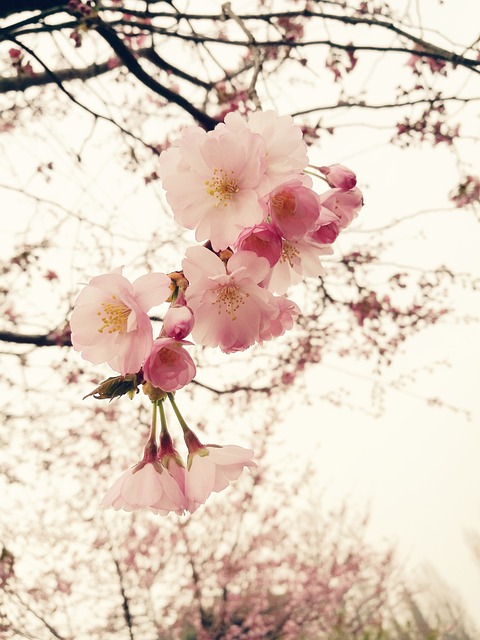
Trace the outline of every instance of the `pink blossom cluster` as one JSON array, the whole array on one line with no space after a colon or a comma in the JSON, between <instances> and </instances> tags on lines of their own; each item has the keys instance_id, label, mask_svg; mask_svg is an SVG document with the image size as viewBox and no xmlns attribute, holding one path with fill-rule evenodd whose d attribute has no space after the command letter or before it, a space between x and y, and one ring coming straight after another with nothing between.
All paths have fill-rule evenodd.
<instances>
[{"instance_id":1,"label":"pink blossom cluster","mask_svg":"<svg viewBox=\"0 0 480 640\"><path fill-rule=\"evenodd\" d=\"M308 164L307 148L301 130L291 118L268 111L252 113L245 119L237 112L228 113L212 132L188 126L177 141L161 153L159 174L175 219L181 227L192 230L199 245L187 248L180 272L146 274L130 282L119 268L92 278L76 299L70 325L72 345L87 360L95 364L105 363L122 376L106 380L90 395L110 399L126 393L133 395L141 384L154 404L190 383L196 374L195 362L187 351L189 333L197 345L220 348L227 355L279 337L292 327L301 309L284 294L304 277L320 277L324 272L321 257L332 254L332 243L357 215L364 201L353 172L340 164L317 167ZM223 453L199 445L181 482L163 463L162 451L151 453L157 442L149 441L148 456L114 484L107 502L128 509L143 505L159 512L194 510L206 500L204 493L223 489L232 478L229 474L217 477L215 469L219 463L224 473ZM148 311L166 303L170 306L163 314L163 325L156 339ZM320 195L313 190L312 175L330 187ZM169 497L150 501L161 486ZM247 462L235 462L237 477ZM142 498L144 489L150 497Z\"/></svg>"},{"instance_id":2,"label":"pink blossom cluster","mask_svg":"<svg viewBox=\"0 0 480 640\"><path fill-rule=\"evenodd\" d=\"M179 418L184 434L185 443L189 451L186 466L174 446L167 428L162 401L153 402L153 412L152 429L144 451L143 459L122 474L108 490L101 503L102 507L111 507L116 510L132 511L141 508L146 508L158 515L167 515L171 512L181 515L187 512L192 513L205 503L212 492L220 492L240 476L245 467L254 468L253 451L236 445L203 445L188 427L179 413L173 397L168 395ZM158 445L156 434L156 411L158 407L162 421L162 429Z\"/></svg>"}]
</instances>

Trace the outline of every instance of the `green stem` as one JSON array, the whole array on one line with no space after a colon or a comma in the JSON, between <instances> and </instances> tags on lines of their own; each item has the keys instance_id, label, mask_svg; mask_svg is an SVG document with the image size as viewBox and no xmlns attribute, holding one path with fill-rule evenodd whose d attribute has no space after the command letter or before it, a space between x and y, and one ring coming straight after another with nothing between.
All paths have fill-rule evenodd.
<instances>
[{"instance_id":1,"label":"green stem","mask_svg":"<svg viewBox=\"0 0 480 640\"><path fill-rule=\"evenodd\" d=\"M167 433L167 424L164 407L163 402L163 400L158 400L157 403L160 415L161 425L161 435Z\"/></svg>"},{"instance_id":2,"label":"green stem","mask_svg":"<svg viewBox=\"0 0 480 640\"><path fill-rule=\"evenodd\" d=\"M156 443L157 427L157 401L153 401L152 404L152 417L150 433L150 441Z\"/></svg>"},{"instance_id":3,"label":"green stem","mask_svg":"<svg viewBox=\"0 0 480 640\"><path fill-rule=\"evenodd\" d=\"M169 399L178 420L181 426L184 433L190 430L179 410L174 398L174 395L171 393L167 393L167 395Z\"/></svg>"}]
</instances>

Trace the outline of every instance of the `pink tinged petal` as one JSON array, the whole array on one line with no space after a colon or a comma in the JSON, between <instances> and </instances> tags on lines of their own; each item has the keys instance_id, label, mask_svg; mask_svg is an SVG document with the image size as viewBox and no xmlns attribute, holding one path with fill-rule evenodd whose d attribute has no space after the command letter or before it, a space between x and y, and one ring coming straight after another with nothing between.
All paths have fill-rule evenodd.
<instances>
[{"instance_id":1,"label":"pink tinged petal","mask_svg":"<svg viewBox=\"0 0 480 640\"><path fill-rule=\"evenodd\" d=\"M131 472L130 468L120 476L108 490L100 504L101 507L106 508L112 506L116 503L121 499L121 490L125 479ZM122 507L121 506L116 508L117 510Z\"/></svg>"},{"instance_id":2,"label":"pink tinged petal","mask_svg":"<svg viewBox=\"0 0 480 640\"><path fill-rule=\"evenodd\" d=\"M215 464L208 460L208 456L201 456L195 453L192 457L192 463L189 470L186 471L185 486L185 492L188 504L192 503L197 506L204 503L212 492L215 480ZM191 510L189 505L188 509Z\"/></svg>"},{"instance_id":3,"label":"pink tinged petal","mask_svg":"<svg viewBox=\"0 0 480 640\"><path fill-rule=\"evenodd\" d=\"M171 283L171 279L166 274L160 273L150 273L140 277L133 282L133 286L136 302L142 311L146 312L152 307L165 302L172 292L170 287Z\"/></svg>"},{"instance_id":4,"label":"pink tinged petal","mask_svg":"<svg viewBox=\"0 0 480 640\"><path fill-rule=\"evenodd\" d=\"M251 449L247 449L238 445L225 445L221 446L209 445L205 445L209 452L209 457L211 461L218 465L222 465L235 464L240 462L244 463L247 461L251 461L254 455L254 451Z\"/></svg>"},{"instance_id":5,"label":"pink tinged petal","mask_svg":"<svg viewBox=\"0 0 480 640\"><path fill-rule=\"evenodd\" d=\"M182 262L183 271L185 276L190 283L201 278L207 278L213 275L225 275L225 268L221 259L212 252L204 247L189 247L186 251L184 260Z\"/></svg>"},{"instance_id":6,"label":"pink tinged petal","mask_svg":"<svg viewBox=\"0 0 480 640\"><path fill-rule=\"evenodd\" d=\"M131 504L143 507L148 507L152 505L161 497L162 493L160 475L151 463L147 463L143 468L127 477L122 488L122 495L127 502Z\"/></svg>"},{"instance_id":7,"label":"pink tinged petal","mask_svg":"<svg viewBox=\"0 0 480 640\"><path fill-rule=\"evenodd\" d=\"M242 462L237 464L225 465L224 466L218 465L216 467L215 481L214 486L212 490L214 492L219 492L227 488L230 482L234 481L239 478L243 471L245 466Z\"/></svg>"},{"instance_id":8,"label":"pink tinged petal","mask_svg":"<svg viewBox=\"0 0 480 640\"><path fill-rule=\"evenodd\" d=\"M154 508L164 511L174 511L181 515L186 507L186 501L185 496L179 485L173 477L165 470L160 474L161 482L162 494L159 499L150 505Z\"/></svg>"}]
</instances>

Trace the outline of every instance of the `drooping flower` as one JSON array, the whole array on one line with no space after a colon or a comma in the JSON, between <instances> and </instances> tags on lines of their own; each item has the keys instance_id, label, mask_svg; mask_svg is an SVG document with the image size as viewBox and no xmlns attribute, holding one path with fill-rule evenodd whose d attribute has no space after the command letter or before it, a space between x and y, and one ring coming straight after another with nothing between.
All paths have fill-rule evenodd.
<instances>
[{"instance_id":1,"label":"drooping flower","mask_svg":"<svg viewBox=\"0 0 480 640\"><path fill-rule=\"evenodd\" d=\"M246 129L261 136L265 145L265 151L266 169L260 185L257 189L260 196L265 195L281 183L295 177L299 179L308 162L307 146L303 140L302 128L294 124L292 117L288 115L280 116L273 110L252 112L246 121L238 112L229 113L225 118L225 125L217 125L219 129L223 126L232 131L239 133ZM311 184L309 177L303 176L302 181L307 187Z\"/></svg>"},{"instance_id":2,"label":"drooping flower","mask_svg":"<svg viewBox=\"0 0 480 640\"><path fill-rule=\"evenodd\" d=\"M259 340L260 332L264 323L278 315L278 310L271 293L258 285L268 274L270 267L268 259L258 257L251 251L240 251L232 255L226 264L212 252L203 247L189 247L186 252L186 257L183 261L183 270L189 284L185 297L195 316L195 324L192 334L195 341L206 346L218 346L226 353L245 349Z\"/></svg>"},{"instance_id":3,"label":"drooping flower","mask_svg":"<svg viewBox=\"0 0 480 640\"><path fill-rule=\"evenodd\" d=\"M254 451L235 445L220 446L216 445L203 445L199 443L198 447L193 448L189 447L189 452L185 482L185 494L188 511L193 512L204 503L212 492L219 492L226 488L231 482L239 478L245 467L255 468L257 464L253 461Z\"/></svg>"},{"instance_id":4,"label":"drooping flower","mask_svg":"<svg viewBox=\"0 0 480 640\"><path fill-rule=\"evenodd\" d=\"M282 239L278 229L272 224L267 222L263 222L253 227L244 230L239 236L235 244L236 251L252 251L259 257L263 257L267 259L272 267L277 263L280 258L282 251Z\"/></svg>"},{"instance_id":5,"label":"drooping flower","mask_svg":"<svg viewBox=\"0 0 480 640\"><path fill-rule=\"evenodd\" d=\"M245 128L240 132L232 132L225 128L207 133L198 127L190 127L183 132L180 140L160 155L160 173L168 202L172 208L176 221L185 228L194 229L197 241L209 240L215 250L222 250L234 243L241 231L262 221L263 215L257 188L265 172L265 146L262 138Z\"/></svg>"},{"instance_id":6,"label":"drooping flower","mask_svg":"<svg viewBox=\"0 0 480 640\"><path fill-rule=\"evenodd\" d=\"M268 204L269 212L273 221L280 231L282 236L288 240L298 240L302 238L316 226L320 210L319 198L317 194L305 186L298 180L291 180L280 185L271 192L268 197Z\"/></svg>"},{"instance_id":7,"label":"drooping flower","mask_svg":"<svg viewBox=\"0 0 480 640\"><path fill-rule=\"evenodd\" d=\"M105 508L110 507L117 511L121 509L129 512L141 508L149 508L163 512L163 516L172 510L179 515L183 513L186 505L184 494L176 481L163 467L156 459L156 446L150 442L145 449L144 459L123 473L109 489L101 502L101 506Z\"/></svg>"},{"instance_id":8,"label":"drooping flower","mask_svg":"<svg viewBox=\"0 0 480 640\"><path fill-rule=\"evenodd\" d=\"M167 337L160 337L153 342L152 348L143 365L143 372L144 378L154 386L168 392L174 391L184 387L192 380L196 373L196 369L194 361L184 348L183 345L192 343L181 340L177 340Z\"/></svg>"},{"instance_id":9,"label":"drooping flower","mask_svg":"<svg viewBox=\"0 0 480 640\"><path fill-rule=\"evenodd\" d=\"M139 370L153 343L153 330L147 312L152 307L163 303L170 294L170 279L167 275L160 273L147 274L130 283L122 274L122 267L105 274L92 278L76 299L70 323L74 348L82 353L83 358L95 364L107 362L111 368L123 374L135 373Z\"/></svg>"}]
</instances>

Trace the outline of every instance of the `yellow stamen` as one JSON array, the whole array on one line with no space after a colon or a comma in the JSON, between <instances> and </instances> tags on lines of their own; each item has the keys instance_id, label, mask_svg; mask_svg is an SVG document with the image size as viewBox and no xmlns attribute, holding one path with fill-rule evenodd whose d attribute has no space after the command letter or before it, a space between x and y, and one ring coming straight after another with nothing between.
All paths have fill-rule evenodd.
<instances>
[{"instance_id":1,"label":"yellow stamen","mask_svg":"<svg viewBox=\"0 0 480 640\"><path fill-rule=\"evenodd\" d=\"M112 298L112 302L102 302L101 304L102 310L97 312L98 315L102 323L97 332L102 333L106 330L109 335L116 332L123 333L126 329L127 325L127 321L131 311L123 302L119 300L113 294Z\"/></svg>"},{"instance_id":2,"label":"yellow stamen","mask_svg":"<svg viewBox=\"0 0 480 640\"><path fill-rule=\"evenodd\" d=\"M206 189L207 193L215 199L214 207L222 206L227 207L232 197L239 191L238 182L232 169L229 173L223 169L214 168L211 179L205 181Z\"/></svg>"},{"instance_id":3,"label":"yellow stamen","mask_svg":"<svg viewBox=\"0 0 480 640\"><path fill-rule=\"evenodd\" d=\"M245 300L249 297L249 294L241 292L236 284L232 283L220 287L216 292L218 298L213 304L217 305L218 312L219 316L222 312L226 312L231 316L232 321L236 319L236 313L241 305L245 304Z\"/></svg>"}]
</instances>

